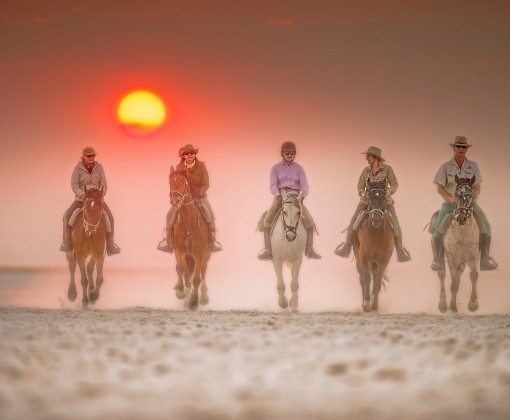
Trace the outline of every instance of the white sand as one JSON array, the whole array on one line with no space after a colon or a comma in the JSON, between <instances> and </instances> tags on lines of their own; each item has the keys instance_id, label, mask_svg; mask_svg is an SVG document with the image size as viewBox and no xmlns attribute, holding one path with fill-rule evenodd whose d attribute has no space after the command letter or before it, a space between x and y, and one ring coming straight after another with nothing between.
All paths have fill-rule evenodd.
<instances>
[{"instance_id":1,"label":"white sand","mask_svg":"<svg viewBox=\"0 0 510 420\"><path fill-rule=\"evenodd\" d=\"M89 419L96 418L125 419L155 418L182 419L289 419L319 419L460 418L506 419L510 417L510 315L483 315L367 314L336 312L300 313L241 311L180 311L138 307L112 310L42 309L0 305L0 419Z\"/></svg>"}]
</instances>

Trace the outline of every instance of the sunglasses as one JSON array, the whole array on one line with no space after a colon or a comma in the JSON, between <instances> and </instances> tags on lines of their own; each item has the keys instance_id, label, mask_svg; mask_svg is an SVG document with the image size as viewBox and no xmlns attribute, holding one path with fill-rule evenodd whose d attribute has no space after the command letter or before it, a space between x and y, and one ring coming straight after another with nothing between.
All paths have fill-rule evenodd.
<instances>
[{"instance_id":1,"label":"sunglasses","mask_svg":"<svg viewBox=\"0 0 510 420\"><path fill-rule=\"evenodd\" d=\"M283 153L285 154L283 155L292 156L293 156L297 153L293 151L287 151Z\"/></svg>"},{"instance_id":2,"label":"sunglasses","mask_svg":"<svg viewBox=\"0 0 510 420\"><path fill-rule=\"evenodd\" d=\"M455 145L455 148L460 149L467 149L467 146Z\"/></svg>"},{"instance_id":3,"label":"sunglasses","mask_svg":"<svg viewBox=\"0 0 510 420\"><path fill-rule=\"evenodd\" d=\"M86 154L88 155L84 155L89 158L97 156L94 154Z\"/></svg>"},{"instance_id":4,"label":"sunglasses","mask_svg":"<svg viewBox=\"0 0 510 420\"><path fill-rule=\"evenodd\" d=\"M183 156L193 155L197 154L194 152L187 152L183 153Z\"/></svg>"}]
</instances>

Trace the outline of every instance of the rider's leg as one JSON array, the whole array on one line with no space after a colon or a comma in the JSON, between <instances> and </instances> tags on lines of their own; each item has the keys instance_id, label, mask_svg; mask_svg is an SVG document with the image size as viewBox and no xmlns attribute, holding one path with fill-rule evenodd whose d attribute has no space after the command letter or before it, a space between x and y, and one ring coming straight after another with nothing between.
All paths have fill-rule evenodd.
<instances>
[{"instance_id":1,"label":"rider's leg","mask_svg":"<svg viewBox=\"0 0 510 420\"><path fill-rule=\"evenodd\" d=\"M348 227L346 241L342 243L336 248L335 253L337 255L345 258L349 257L350 253L353 243L355 235L355 230L354 232L353 226L360 212L366 210L368 204L360 202L357 207L351 220Z\"/></svg>"},{"instance_id":2,"label":"rider's leg","mask_svg":"<svg viewBox=\"0 0 510 420\"><path fill-rule=\"evenodd\" d=\"M110 221L111 231L112 232L107 232L107 240L106 247L107 255L111 256L120 253L121 249L115 244L114 239L114 219L111 211L106 202L103 202L104 209L107 214Z\"/></svg>"},{"instance_id":3,"label":"rider's leg","mask_svg":"<svg viewBox=\"0 0 510 420\"><path fill-rule=\"evenodd\" d=\"M83 207L83 202L76 199L66 211L63 217L63 242L60 247L60 250L64 252L69 252L73 250L71 238L72 227L69 225L69 221L74 211L78 208Z\"/></svg>"},{"instance_id":4,"label":"rider's leg","mask_svg":"<svg viewBox=\"0 0 510 420\"><path fill-rule=\"evenodd\" d=\"M479 244L480 252L480 270L483 271L494 270L499 266L490 255L491 233L491 228L485 214L481 208L475 203L474 210L474 215L480 230Z\"/></svg>"},{"instance_id":5,"label":"rider's leg","mask_svg":"<svg viewBox=\"0 0 510 420\"><path fill-rule=\"evenodd\" d=\"M263 260L272 260L272 253L270 237L270 231L272 224L273 220L275 216L282 204L281 195L274 198L271 206L267 212L264 221L264 230L263 228L264 236L264 243L265 249L258 255L258 259Z\"/></svg>"},{"instance_id":6,"label":"rider's leg","mask_svg":"<svg viewBox=\"0 0 510 420\"><path fill-rule=\"evenodd\" d=\"M409 252L403 247L402 242L402 232L397 218L395 209L393 204L387 204L386 208L390 213L393 219L393 221L398 229L398 233L395 237L395 246L397 254L397 260L400 262L405 262L411 259Z\"/></svg>"},{"instance_id":7,"label":"rider's leg","mask_svg":"<svg viewBox=\"0 0 510 420\"><path fill-rule=\"evenodd\" d=\"M306 206L302 205L304 219L303 223L306 229L307 235L305 250L305 254L308 258L315 259L319 259L322 257L314 251L313 244L313 238L315 226L313 219L311 215Z\"/></svg>"},{"instance_id":8,"label":"rider's leg","mask_svg":"<svg viewBox=\"0 0 510 420\"><path fill-rule=\"evenodd\" d=\"M213 252L221 251L222 249L221 244L216 240L216 236L215 217L210 203L206 197L199 199L199 203L201 206L205 206L210 217L209 224L209 242L212 253Z\"/></svg>"},{"instance_id":9,"label":"rider's leg","mask_svg":"<svg viewBox=\"0 0 510 420\"><path fill-rule=\"evenodd\" d=\"M440 210L436 219L436 223L433 236L434 246L435 251L433 257L433 262L430 268L435 271L441 271L445 270L444 257L443 233L440 229L443 220L454 208L453 204L449 202L445 201L442 206Z\"/></svg>"},{"instance_id":10,"label":"rider's leg","mask_svg":"<svg viewBox=\"0 0 510 420\"><path fill-rule=\"evenodd\" d=\"M175 223L176 215L176 211L172 205L167 213L166 218L165 237L158 243L157 249L164 252L173 253L174 230L173 228Z\"/></svg>"}]
</instances>

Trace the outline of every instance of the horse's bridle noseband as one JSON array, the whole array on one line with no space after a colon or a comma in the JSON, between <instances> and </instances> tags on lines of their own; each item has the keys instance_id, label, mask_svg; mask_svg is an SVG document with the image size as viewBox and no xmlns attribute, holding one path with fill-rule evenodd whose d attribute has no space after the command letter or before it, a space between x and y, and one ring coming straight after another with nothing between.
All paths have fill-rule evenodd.
<instances>
[{"instance_id":1,"label":"horse's bridle noseband","mask_svg":"<svg viewBox=\"0 0 510 420\"><path fill-rule=\"evenodd\" d=\"M370 207L368 212L371 223L373 227L379 227L381 224L385 216L385 211L386 210L377 208L375 209L370 209ZM384 197L385 199L386 193L387 192L383 189L377 188L376 190L375 188L371 190L370 189L369 193L375 191L382 191ZM374 216L378 216L380 217L376 219Z\"/></svg>"},{"instance_id":2,"label":"horse's bridle noseband","mask_svg":"<svg viewBox=\"0 0 510 420\"><path fill-rule=\"evenodd\" d=\"M297 236L297 231L299 224L299 218L294 226L289 226L286 222L284 217L283 206L283 205L288 204L294 204L294 200L287 200L282 204L282 208L281 215L282 221L285 231L285 235L289 241L293 241ZM292 239L288 239L287 235L288 233L292 233L293 234L293 238Z\"/></svg>"},{"instance_id":3,"label":"horse's bridle noseband","mask_svg":"<svg viewBox=\"0 0 510 420\"><path fill-rule=\"evenodd\" d=\"M83 211L83 224L84 230L87 236L90 237L94 236L100 223L102 220L104 212L104 209L101 209L101 212L99 217L97 223L92 223L87 220L85 216L85 211ZM91 200L92 202L92 206L96 205L95 204L96 199L93 199L89 198L85 200ZM84 205L85 207L86 203L85 201Z\"/></svg>"}]
</instances>

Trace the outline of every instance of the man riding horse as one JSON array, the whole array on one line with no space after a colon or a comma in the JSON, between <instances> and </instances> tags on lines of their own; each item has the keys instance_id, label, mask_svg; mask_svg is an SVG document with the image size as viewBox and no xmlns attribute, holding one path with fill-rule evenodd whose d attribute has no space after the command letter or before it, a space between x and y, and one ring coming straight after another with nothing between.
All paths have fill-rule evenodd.
<instances>
[{"instance_id":1,"label":"man riding horse","mask_svg":"<svg viewBox=\"0 0 510 420\"><path fill-rule=\"evenodd\" d=\"M474 176L476 180L473 189L475 200L477 200L481 190L482 177L477 163L466 158L467 149L473 145L468 144L466 137L462 136L456 136L454 143L449 144L453 150L453 158L441 165L436 174L434 182L437 186L437 191L444 200L444 202L437 216L435 223L433 236L434 244L434 257L431 269L435 271L442 271L445 269L444 260L444 253L442 223L445 217L452 212L455 206L455 187L456 189L455 177L464 178L470 178ZM490 255L491 232L491 228L485 214L478 204L475 201L474 208L474 215L480 231L479 241L480 253L480 270L484 271L497 269L498 265Z\"/></svg>"},{"instance_id":2,"label":"man riding horse","mask_svg":"<svg viewBox=\"0 0 510 420\"><path fill-rule=\"evenodd\" d=\"M391 196L397 191L398 185L397 179L391 166L384 164L385 160L382 156L381 148L370 146L367 151L362 153L366 155L368 166L364 168L359 178L357 189L360 196L360 201L352 218L348 227L347 237L345 243L340 244L335 251L336 255L347 258L349 256L353 243L355 235L355 229L361 225L361 220L365 217L368 204L368 197L366 196L369 183L373 183L381 181L385 181L387 188L387 199L386 208L391 214L392 223L394 226L395 246L397 254L397 261L402 262L409 261L411 258L408 252L402 245L402 233L399 225L394 206L394 202Z\"/></svg>"},{"instance_id":3,"label":"man riding horse","mask_svg":"<svg viewBox=\"0 0 510 420\"><path fill-rule=\"evenodd\" d=\"M274 198L271 207L267 212L264 219L262 229L264 233L264 237L265 249L257 256L261 260L272 260L272 253L270 235L271 228L274 218L282 206L282 190L301 192L303 199L308 194L309 188L305 172L302 166L295 162L296 151L296 147L294 143L286 140L281 146L281 154L282 160L273 166L270 173L270 191ZM308 258L317 259L322 257L313 250L313 233L315 225L311 215L305 206L303 205L304 218L303 222L306 229L307 235L305 254Z\"/></svg>"}]
</instances>

